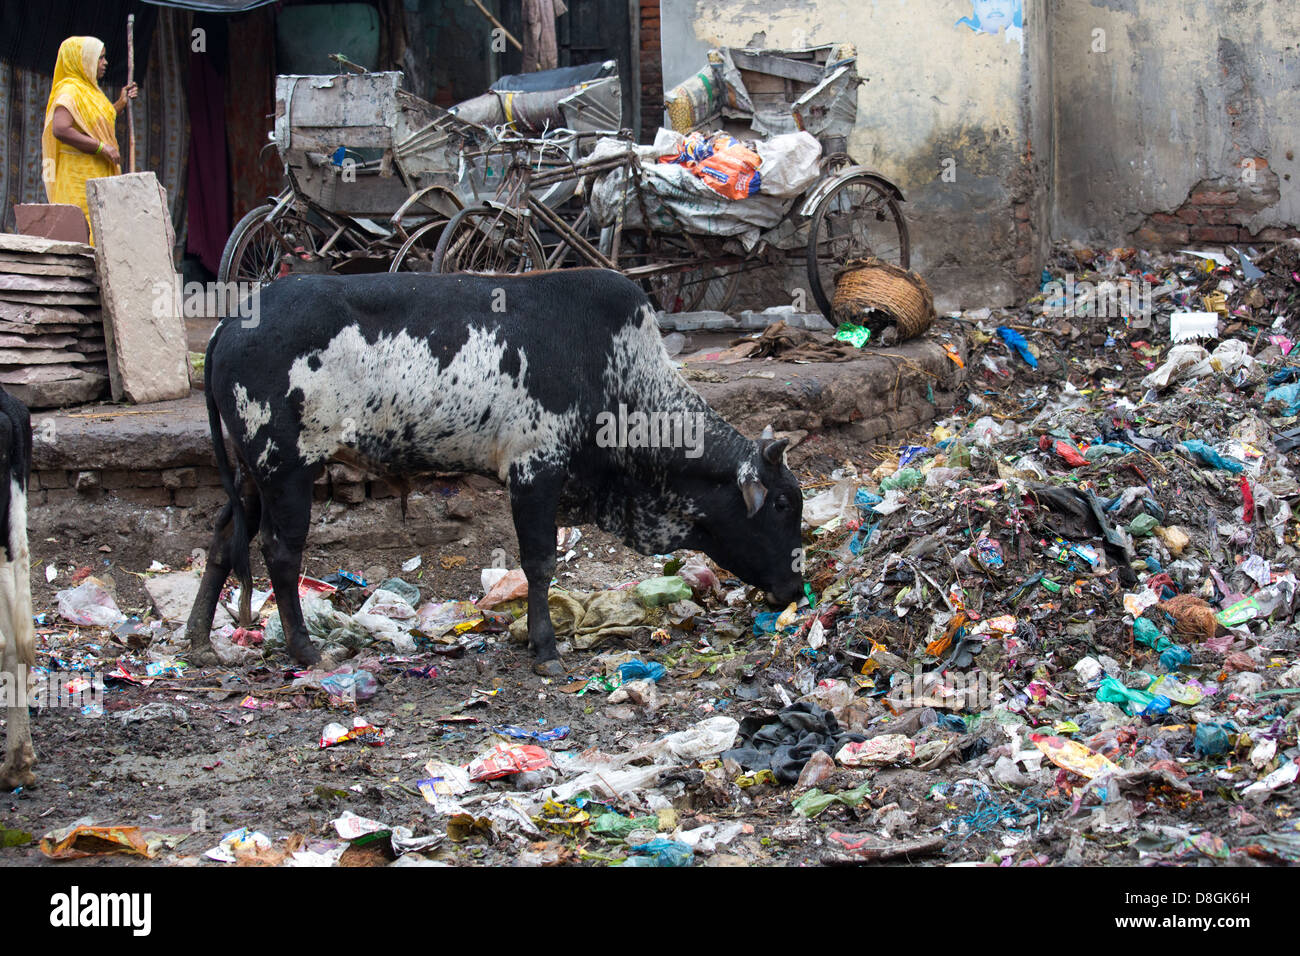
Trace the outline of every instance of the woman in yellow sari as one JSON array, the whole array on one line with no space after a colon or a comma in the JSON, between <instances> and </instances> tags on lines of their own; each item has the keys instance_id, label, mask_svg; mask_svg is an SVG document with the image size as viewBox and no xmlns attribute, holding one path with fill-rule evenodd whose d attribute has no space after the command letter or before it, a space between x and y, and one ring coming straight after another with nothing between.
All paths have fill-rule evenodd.
<instances>
[{"instance_id":1,"label":"woman in yellow sari","mask_svg":"<svg viewBox=\"0 0 1300 956\"><path fill-rule=\"evenodd\" d=\"M116 103L111 103L98 86L98 80L106 74L108 62L103 42L93 37L69 37L60 46L42 136L42 176L50 203L72 204L81 208L89 223L86 184L87 179L120 174L120 158L114 129L117 114L137 92L136 83L125 86Z\"/></svg>"}]
</instances>

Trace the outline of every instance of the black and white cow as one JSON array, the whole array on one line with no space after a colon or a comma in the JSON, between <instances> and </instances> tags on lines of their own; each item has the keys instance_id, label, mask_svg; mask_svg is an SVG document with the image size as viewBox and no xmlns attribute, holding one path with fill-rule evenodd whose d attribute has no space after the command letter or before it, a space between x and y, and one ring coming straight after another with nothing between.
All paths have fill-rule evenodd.
<instances>
[{"instance_id":1,"label":"black and white cow","mask_svg":"<svg viewBox=\"0 0 1300 956\"><path fill-rule=\"evenodd\" d=\"M220 589L232 568L249 594L248 533L260 526L265 557L292 657L305 664L320 658L306 633L296 588L310 517L313 480L334 456L391 476L441 470L494 474L507 483L528 591L529 638L539 674L562 674L546 598L556 563L555 524L594 522L644 554L696 548L782 604L799 598L802 585L800 487L784 462L785 440L747 440L713 412L674 370L663 348L652 308L638 286L614 272L583 269L513 276L392 274L343 277L292 275L262 289L256 323L231 318L219 325L208 345L205 372L210 421L222 480L230 499L218 522L204 577L187 628L195 662L211 664L210 629ZM245 511L223 445L223 423L247 474Z\"/></svg>"},{"instance_id":2,"label":"black and white cow","mask_svg":"<svg viewBox=\"0 0 1300 956\"><path fill-rule=\"evenodd\" d=\"M35 757L30 737L27 702L28 670L35 662L35 641L30 583L30 561L27 536L27 496L32 454L32 437L29 412L23 404L0 388L0 688L8 699L6 703L7 734L5 759L0 768L0 790L34 784L33 768Z\"/></svg>"}]
</instances>

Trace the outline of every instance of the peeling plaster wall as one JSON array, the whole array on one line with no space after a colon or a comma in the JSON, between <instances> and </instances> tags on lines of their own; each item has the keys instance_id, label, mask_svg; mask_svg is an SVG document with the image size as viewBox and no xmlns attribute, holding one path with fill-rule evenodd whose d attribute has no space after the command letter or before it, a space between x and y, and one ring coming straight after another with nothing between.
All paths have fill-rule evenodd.
<instances>
[{"instance_id":1,"label":"peeling plaster wall","mask_svg":"<svg viewBox=\"0 0 1300 956\"><path fill-rule=\"evenodd\" d=\"M956 22L974 12L968 0L661 0L665 89L690 77L704 65L706 50L717 45L781 47L848 41L857 45L860 76L857 125L849 141L849 154L898 183L909 200L904 206L911 232L914 267L930 281L940 308L1011 303L1036 272L1045 241L1051 117L1034 99L1046 100L1046 0L1024 0L1023 45L1005 31L993 35Z\"/></svg>"},{"instance_id":2,"label":"peeling plaster wall","mask_svg":"<svg viewBox=\"0 0 1300 956\"><path fill-rule=\"evenodd\" d=\"M1275 229L1293 229L1300 220L1300 167L1294 157L1300 137L1300 5L1289 0L1188 0L1156 5L1136 0L1074 0L1054 5L1049 40L1053 63L1058 137L1055 156L1056 202L1052 232L1065 237L1112 241L1129 236L1142 243L1158 241L1161 231L1172 241L1207 241L1273 237ZM1099 38L1105 51L1094 49Z\"/></svg>"}]
</instances>

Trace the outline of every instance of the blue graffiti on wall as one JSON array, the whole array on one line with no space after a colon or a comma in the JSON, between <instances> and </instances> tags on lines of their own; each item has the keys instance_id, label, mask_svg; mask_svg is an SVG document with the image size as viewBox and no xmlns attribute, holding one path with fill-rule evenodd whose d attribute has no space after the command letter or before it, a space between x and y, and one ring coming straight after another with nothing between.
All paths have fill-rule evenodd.
<instances>
[{"instance_id":1,"label":"blue graffiti on wall","mask_svg":"<svg viewBox=\"0 0 1300 956\"><path fill-rule=\"evenodd\" d=\"M1005 30L1006 42L1017 41L1023 54L1024 47L1023 26L1023 7L1022 0L971 0L972 12L970 16L963 17L956 21L953 27L967 26L975 32L995 35Z\"/></svg>"}]
</instances>

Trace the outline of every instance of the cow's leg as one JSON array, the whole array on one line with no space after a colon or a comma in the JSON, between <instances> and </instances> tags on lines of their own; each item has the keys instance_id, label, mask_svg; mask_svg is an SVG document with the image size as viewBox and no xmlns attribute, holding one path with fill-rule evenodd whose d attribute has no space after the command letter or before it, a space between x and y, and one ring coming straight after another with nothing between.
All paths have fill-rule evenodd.
<instances>
[{"instance_id":1,"label":"cow's leg","mask_svg":"<svg viewBox=\"0 0 1300 956\"><path fill-rule=\"evenodd\" d=\"M275 490L268 490L262 503L263 553L274 590L290 656L299 663L311 666L320 660L321 654L309 639L298 593L298 579L301 572L302 556L309 526L314 475L305 470L277 483Z\"/></svg>"},{"instance_id":2,"label":"cow's leg","mask_svg":"<svg viewBox=\"0 0 1300 956\"><path fill-rule=\"evenodd\" d=\"M228 502L219 514L214 534L209 546L205 567L194 603L186 625L186 635L191 646L186 659L195 666L212 666L218 664L218 660L210 642L210 634L221 590L230 572L232 561L229 551L232 526L232 506Z\"/></svg>"},{"instance_id":3,"label":"cow's leg","mask_svg":"<svg viewBox=\"0 0 1300 956\"><path fill-rule=\"evenodd\" d=\"M510 484L512 515L520 548L521 563L528 582L528 638L535 657L533 670L542 676L557 677L565 674L556 647L556 638L548 604L549 585L556 567L556 516L559 490L563 479L560 474L543 474L525 482L512 470Z\"/></svg>"},{"instance_id":4,"label":"cow's leg","mask_svg":"<svg viewBox=\"0 0 1300 956\"><path fill-rule=\"evenodd\" d=\"M0 560L0 627L4 632L0 637L0 668L12 678L14 698L7 709L7 741L5 762L0 767L0 786L7 789L31 785L36 781L31 769L36 762L30 734L27 694L30 669L35 663L35 637L30 582L30 560L27 535L27 495L16 480L11 479L8 517L10 561Z\"/></svg>"},{"instance_id":5,"label":"cow's leg","mask_svg":"<svg viewBox=\"0 0 1300 956\"><path fill-rule=\"evenodd\" d=\"M31 769L36 761L31 742L27 698L30 655L26 649L24 627L34 645L31 616L30 597L24 603L20 589L25 584L17 578L18 562L10 563L0 558L0 619L0 626L4 632L0 637L0 670L6 677L7 690L11 694L6 711L7 734L5 759L0 768L0 790L33 785L35 777ZM30 594L28 581L26 591Z\"/></svg>"},{"instance_id":6,"label":"cow's leg","mask_svg":"<svg viewBox=\"0 0 1300 956\"><path fill-rule=\"evenodd\" d=\"M186 660L197 666L215 666L219 662L210 642L210 634L221 591L234 564L234 557L231 552L233 524L231 504L227 503L219 514L197 595L187 622L186 633L191 648ZM260 522L260 498L254 487L245 499L245 509L250 536L256 533ZM240 625L247 627L251 625L251 581L241 583Z\"/></svg>"}]
</instances>

